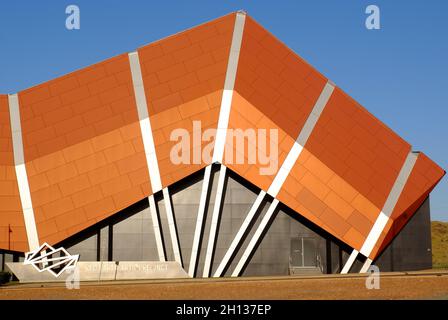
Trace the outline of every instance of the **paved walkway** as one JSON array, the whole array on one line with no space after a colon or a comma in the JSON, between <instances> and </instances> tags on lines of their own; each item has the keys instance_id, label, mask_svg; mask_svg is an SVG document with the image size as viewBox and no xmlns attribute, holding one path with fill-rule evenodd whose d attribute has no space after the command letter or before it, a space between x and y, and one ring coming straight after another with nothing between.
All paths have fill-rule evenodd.
<instances>
[{"instance_id":1,"label":"paved walkway","mask_svg":"<svg viewBox=\"0 0 448 320\"><path fill-rule=\"evenodd\" d=\"M353 274L345 275L300 276L288 277L264 277L242 278L194 279L132 281L100 282L85 282L80 284L80 289L68 290L63 283L32 284L16 284L0 287L0 299L346 299L448 299L448 270L401 273L382 273L380 279L380 289L366 289L366 275Z\"/></svg>"}]
</instances>

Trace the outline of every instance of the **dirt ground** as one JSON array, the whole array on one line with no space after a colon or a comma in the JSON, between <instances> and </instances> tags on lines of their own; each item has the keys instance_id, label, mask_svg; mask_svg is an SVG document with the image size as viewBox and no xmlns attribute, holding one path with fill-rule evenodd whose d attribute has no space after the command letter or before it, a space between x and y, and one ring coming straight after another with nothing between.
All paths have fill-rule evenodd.
<instances>
[{"instance_id":1,"label":"dirt ground","mask_svg":"<svg viewBox=\"0 0 448 320\"><path fill-rule=\"evenodd\" d=\"M134 281L107 283L80 283L80 289L67 289L64 284L17 284L0 287L0 299L128 299L220 299L317 299L441 299L448 300L448 271L407 274L382 274L380 280L380 289L366 289L366 276L352 276L332 275L316 277L292 277L233 279L203 279L143 281Z\"/></svg>"}]
</instances>

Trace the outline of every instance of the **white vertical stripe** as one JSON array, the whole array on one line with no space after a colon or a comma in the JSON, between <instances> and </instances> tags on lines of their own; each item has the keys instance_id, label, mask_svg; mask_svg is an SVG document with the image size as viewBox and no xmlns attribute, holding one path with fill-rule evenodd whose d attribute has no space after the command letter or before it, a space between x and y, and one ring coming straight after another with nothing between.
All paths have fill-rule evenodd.
<instances>
[{"instance_id":1,"label":"white vertical stripe","mask_svg":"<svg viewBox=\"0 0 448 320\"><path fill-rule=\"evenodd\" d=\"M300 155L319 118L334 90L334 84L327 82L322 91L315 104L302 129L282 165L276 175L267 192L269 194L275 198L281 189L285 181ZM229 262L236 248L240 244L242 236L246 233L249 226L266 193L260 193L245 219L233 241L231 246L227 251L214 276L219 277ZM251 254L250 250L256 245L254 243L252 248L247 247L245 252L249 251L245 256L241 257L237 267L233 273L234 276L239 274L247 259ZM271 217L267 217L267 212L263 219L267 219L264 228ZM257 242L255 233L250 243ZM260 236L264 230L262 229L255 232ZM272 208L271 216L275 208Z\"/></svg>"},{"instance_id":2,"label":"white vertical stripe","mask_svg":"<svg viewBox=\"0 0 448 320\"><path fill-rule=\"evenodd\" d=\"M384 205L373 226L363 244L359 252L364 255L367 259L360 272L366 272L373 261L368 257L371 253L389 220L392 213L408 179L412 171L418 156L417 154L411 151L407 156L390 192ZM343 271L348 272L351 268L354 261L349 259L344 267ZM356 252L356 256L359 253L355 250Z\"/></svg>"},{"instance_id":3,"label":"white vertical stripe","mask_svg":"<svg viewBox=\"0 0 448 320\"><path fill-rule=\"evenodd\" d=\"M347 274L350 270L359 252L355 249L354 249L349 257L349 258L343 268L341 272L341 274Z\"/></svg>"},{"instance_id":4,"label":"white vertical stripe","mask_svg":"<svg viewBox=\"0 0 448 320\"><path fill-rule=\"evenodd\" d=\"M153 195L152 195L148 197L151 216L156 243L158 253L159 261L166 261L161 233L158 217L156 204Z\"/></svg>"},{"instance_id":5,"label":"white vertical stripe","mask_svg":"<svg viewBox=\"0 0 448 320\"><path fill-rule=\"evenodd\" d=\"M274 197L276 197L286 179L300 155L318 120L334 90L334 85L329 82L327 82L322 91L295 142L278 172L268 190L268 194Z\"/></svg>"},{"instance_id":6,"label":"white vertical stripe","mask_svg":"<svg viewBox=\"0 0 448 320\"><path fill-rule=\"evenodd\" d=\"M171 238L172 246L175 258L175 262L176 261L182 266L183 266L179 245L177 232L173 213L171 201L169 193L168 188L164 188L163 191L164 200L165 208L167 216L168 224Z\"/></svg>"},{"instance_id":7,"label":"white vertical stripe","mask_svg":"<svg viewBox=\"0 0 448 320\"><path fill-rule=\"evenodd\" d=\"M225 255L219 265L213 277L221 277L224 270L227 266L238 247L244 235L249 228L250 224L259 208L266 194L262 189L260 192L244 220L243 223L235 236Z\"/></svg>"},{"instance_id":8,"label":"white vertical stripe","mask_svg":"<svg viewBox=\"0 0 448 320\"><path fill-rule=\"evenodd\" d=\"M212 163L216 162L221 163L223 158L231 107L234 87L239 58L246 14L239 12L236 16L229 55L222 98L221 103L214 146L212 159ZM208 166L205 172L197 218L196 227L193 243L192 253L190 259L189 273L192 277L195 272L199 247L199 242L202 231L202 225L205 209L205 205L208 195L211 166ZM207 259L211 259L211 251L210 256L206 256L206 263L210 263ZM207 278L210 272L209 265L207 273ZM215 208L217 200L215 198ZM203 268L205 273L207 268ZM218 211L218 219L219 217L219 209ZM210 246L210 241L208 245Z\"/></svg>"},{"instance_id":9,"label":"white vertical stripe","mask_svg":"<svg viewBox=\"0 0 448 320\"><path fill-rule=\"evenodd\" d=\"M194 277L196 270L200 239L202 234L203 225L206 202L210 183L211 171L211 164L205 168L204 179L202 186L198 211L194 236L191 254L190 259L189 269L188 274L189 272L190 277Z\"/></svg>"},{"instance_id":10,"label":"white vertical stripe","mask_svg":"<svg viewBox=\"0 0 448 320\"><path fill-rule=\"evenodd\" d=\"M391 216L400 196L416 162L417 158L417 154L411 151L408 155L391 190L383 208L373 226L360 251L360 253L367 257L370 255L379 238Z\"/></svg>"},{"instance_id":11,"label":"white vertical stripe","mask_svg":"<svg viewBox=\"0 0 448 320\"><path fill-rule=\"evenodd\" d=\"M230 113L234 87L242 39L246 14L239 12L236 16L232 40L229 57L226 74L218 122L218 126L216 134L214 149L212 160L212 162L222 162L224 151Z\"/></svg>"},{"instance_id":12,"label":"white vertical stripe","mask_svg":"<svg viewBox=\"0 0 448 320\"><path fill-rule=\"evenodd\" d=\"M19 192L23 213L29 248L30 251L37 249L39 246L39 241L33 208L26 168L24 159L24 155L20 115L19 103L17 94L8 95L9 108L11 125L13 148L15 169L18 185Z\"/></svg>"},{"instance_id":13,"label":"white vertical stripe","mask_svg":"<svg viewBox=\"0 0 448 320\"><path fill-rule=\"evenodd\" d=\"M372 264L372 260L369 258L367 258L365 262L360 271L360 273L366 273L371 265Z\"/></svg>"},{"instance_id":14,"label":"white vertical stripe","mask_svg":"<svg viewBox=\"0 0 448 320\"><path fill-rule=\"evenodd\" d=\"M274 199L255 232L244 252L233 272L231 277L236 277L240 275L244 266L251 255L260 238L262 234L266 228L279 202L277 199Z\"/></svg>"},{"instance_id":15,"label":"white vertical stripe","mask_svg":"<svg viewBox=\"0 0 448 320\"><path fill-rule=\"evenodd\" d=\"M150 178L153 194L163 189L162 186L157 158L152 130L149 118L147 106L147 102L144 88L139 59L138 52L128 53L134 90L137 109L138 113L141 132Z\"/></svg>"},{"instance_id":16,"label":"white vertical stripe","mask_svg":"<svg viewBox=\"0 0 448 320\"><path fill-rule=\"evenodd\" d=\"M156 152L153 134L149 117L146 98L139 59L138 52L133 52L128 54L133 84L135 98L142 138L153 195L162 190L162 186L161 179ZM168 191L165 187L163 192L166 211L175 258L182 266L182 260L180 254L171 202ZM150 204L153 223L157 247L160 261L164 261L165 257L160 227L158 223L154 198L150 197Z\"/></svg>"},{"instance_id":17,"label":"white vertical stripe","mask_svg":"<svg viewBox=\"0 0 448 320\"><path fill-rule=\"evenodd\" d=\"M215 200L212 216L212 219L210 227L209 238L206 253L203 272L203 277L210 277L212 258L215 244L218 225L222 201L224 190L224 185L226 174L226 167L221 163Z\"/></svg>"}]
</instances>

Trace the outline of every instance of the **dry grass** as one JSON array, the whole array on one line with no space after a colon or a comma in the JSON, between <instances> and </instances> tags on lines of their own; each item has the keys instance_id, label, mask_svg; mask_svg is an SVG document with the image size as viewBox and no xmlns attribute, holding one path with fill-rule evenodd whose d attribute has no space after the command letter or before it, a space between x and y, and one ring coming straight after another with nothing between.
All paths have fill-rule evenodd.
<instances>
[{"instance_id":1,"label":"dry grass","mask_svg":"<svg viewBox=\"0 0 448 320\"><path fill-rule=\"evenodd\" d=\"M432 235L432 250L433 268L448 268L448 222L431 221Z\"/></svg>"}]
</instances>

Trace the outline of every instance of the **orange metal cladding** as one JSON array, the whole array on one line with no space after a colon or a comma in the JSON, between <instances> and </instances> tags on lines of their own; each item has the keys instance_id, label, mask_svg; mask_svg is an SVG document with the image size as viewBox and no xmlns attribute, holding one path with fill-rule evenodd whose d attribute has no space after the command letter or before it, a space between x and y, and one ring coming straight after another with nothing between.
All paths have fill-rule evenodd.
<instances>
[{"instance_id":1,"label":"orange metal cladding","mask_svg":"<svg viewBox=\"0 0 448 320\"><path fill-rule=\"evenodd\" d=\"M235 19L235 14L231 14L138 49L146 95L148 102L148 107L163 188L199 170L208 164L202 161L201 151L210 142L193 143L193 121L201 121L202 132L207 129L217 127L219 113ZM170 135L174 129L184 129L188 132L190 140L190 164L173 164L170 158L170 152L177 141L170 141ZM200 154L199 159L193 159L193 153Z\"/></svg>"},{"instance_id":2,"label":"orange metal cladding","mask_svg":"<svg viewBox=\"0 0 448 320\"><path fill-rule=\"evenodd\" d=\"M423 153L419 153L414 169L410 175L407 184L406 184L394 210L391 216L393 223L389 224L387 229L385 229L372 252L371 258L377 257L393 239L410 219L415 211L421 206L435 186L441 180L445 173L443 169L441 168Z\"/></svg>"},{"instance_id":3,"label":"orange metal cladding","mask_svg":"<svg viewBox=\"0 0 448 320\"><path fill-rule=\"evenodd\" d=\"M288 197L294 199L293 208L357 250L361 248L371 229L383 207L407 155L412 147L404 141L338 88L336 88L314 129L305 147L311 154L303 153L299 159L290 177L286 180L284 189L278 197L285 202Z\"/></svg>"},{"instance_id":4,"label":"orange metal cladding","mask_svg":"<svg viewBox=\"0 0 448 320\"><path fill-rule=\"evenodd\" d=\"M14 163L12 139L8 101L7 95L0 95L0 248L4 249L8 249L16 251L24 251L28 250L28 245L23 216L21 203L19 195Z\"/></svg>"},{"instance_id":5,"label":"orange metal cladding","mask_svg":"<svg viewBox=\"0 0 448 320\"><path fill-rule=\"evenodd\" d=\"M25 160L40 242L56 243L152 194L135 101L128 56L124 54L19 93ZM393 132L342 91L336 87L300 155L277 197L280 201L355 249L360 249L384 205L411 146ZM138 49L150 119L163 187L168 186L206 166L201 156L196 164L172 164L169 155L176 141L169 141L172 130L185 129L190 138L190 160L210 142L193 142L193 121L200 121L202 131L217 126L236 13L228 15L148 45ZM229 121L229 129L278 129L278 169L286 157L328 80L247 15L244 29ZM11 248L20 251L27 250L26 236L14 168L7 96L0 96L0 200L0 248L7 249L7 224L12 225L14 236ZM371 255L372 260L387 245L421 204L445 172L421 152L389 222ZM259 169L268 166L257 157L254 164L248 164L249 144L238 150L228 134L223 164L266 192L276 174L262 175ZM255 150L269 156L269 131L266 142L257 140ZM237 153L244 153L245 164L235 163Z\"/></svg>"},{"instance_id":6,"label":"orange metal cladding","mask_svg":"<svg viewBox=\"0 0 448 320\"><path fill-rule=\"evenodd\" d=\"M229 124L230 129L278 129L278 162L276 168L280 167L300 132L327 80L320 74L251 18L247 16L244 30L235 86L235 90ZM239 152L244 152L247 161L248 150L246 145L246 150L232 150L234 155L232 161L224 160L227 166L263 189L267 191L278 170L274 171L271 175L260 175L260 167L266 167L266 164L261 164L257 156L257 162L252 165L247 163L241 164L235 163L235 155ZM269 155L272 150L265 150L264 141L257 141L256 149L261 148L262 154ZM232 144L228 135L227 146ZM269 147L269 131L267 143Z\"/></svg>"},{"instance_id":7,"label":"orange metal cladding","mask_svg":"<svg viewBox=\"0 0 448 320\"><path fill-rule=\"evenodd\" d=\"M135 103L128 56L124 54L84 69L23 91L19 93L24 150L31 194L40 242L56 243L74 234L124 208L140 200L151 193L147 167Z\"/></svg>"}]
</instances>

